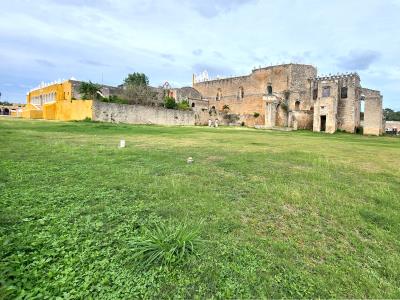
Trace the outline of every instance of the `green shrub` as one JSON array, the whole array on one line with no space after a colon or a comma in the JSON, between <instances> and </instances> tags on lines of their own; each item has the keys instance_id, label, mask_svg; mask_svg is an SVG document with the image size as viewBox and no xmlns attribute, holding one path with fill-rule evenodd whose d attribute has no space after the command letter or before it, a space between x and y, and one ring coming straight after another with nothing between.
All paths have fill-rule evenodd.
<instances>
[{"instance_id":1,"label":"green shrub","mask_svg":"<svg viewBox=\"0 0 400 300\"><path fill-rule=\"evenodd\" d=\"M257 118L261 115L257 112L253 112L255 113L253 114L254 118Z\"/></svg>"},{"instance_id":2,"label":"green shrub","mask_svg":"<svg viewBox=\"0 0 400 300\"><path fill-rule=\"evenodd\" d=\"M175 109L177 106L177 104L174 98L169 96L166 96L164 99L164 106L168 109Z\"/></svg>"},{"instance_id":3,"label":"green shrub","mask_svg":"<svg viewBox=\"0 0 400 300\"><path fill-rule=\"evenodd\" d=\"M106 102L115 103L123 104L127 104L129 102L125 99L121 98L116 95L110 95L109 98L102 98L104 99L102 101Z\"/></svg>"},{"instance_id":4,"label":"green shrub","mask_svg":"<svg viewBox=\"0 0 400 300\"><path fill-rule=\"evenodd\" d=\"M189 100L184 100L182 101L177 104L177 108L180 110L188 110L190 109L190 105L188 101Z\"/></svg>"},{"instance_id":5,"label":"green shrub","mask_svg":"<svg viewBox=\"0 0 400 300\"><path fill-rule=\"evenodd\" d=\"M84 100L90 99L92 100L99 99L100 95L97 93L100 91L101 87L100 85L93 83L90 81L88 82L81 82L78 89L79 93L82 95L81 99Z\"/></svg>"},{"instance_id":6,"label":"green shrub","mask_svg":"<svg viewBox=\"0 0 400 300\"><path fill-rule=\"evenodd\" d=\"M139 261L140 266L145 268L156 265L168 265L177 264L185 261L190 256L196 254L201 243L199 236L199 228L194 228L190 227L186 224L175 224L171 222L157 224L150 228L145 228L142 235L131 242L132 249L134 252L134 258Z\"/></svg>"}]
</instances>

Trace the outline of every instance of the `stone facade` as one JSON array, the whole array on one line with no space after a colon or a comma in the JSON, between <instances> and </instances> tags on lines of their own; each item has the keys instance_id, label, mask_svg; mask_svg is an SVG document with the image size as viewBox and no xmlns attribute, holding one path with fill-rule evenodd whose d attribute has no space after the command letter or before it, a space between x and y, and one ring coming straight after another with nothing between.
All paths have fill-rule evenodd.
<instances>
[{"instance_id":1,"label":"stone facade","mask_svg":"<svg viewBox=\"0 0 400 300\"><path fill-rule=\"evenodd\" d=\"M214 110L219 113L223 113L237 116L236 123L251 126L270 128L279 127L290 127L294 129L309 129L331 133L341 130L354 133L360 126L361 101L365 101L365 134L379 135L383 133L382 110L382 97L379 92L366 89L361 87L360 78L356 73L352 74L318 77L316 68L310 65L296 64L286 64L253 70L250 75L222 79L196 81L194 76L193 86L201 95L201 99L208 101L208 108L210 112Z\"/></svg>"}]
</instances>

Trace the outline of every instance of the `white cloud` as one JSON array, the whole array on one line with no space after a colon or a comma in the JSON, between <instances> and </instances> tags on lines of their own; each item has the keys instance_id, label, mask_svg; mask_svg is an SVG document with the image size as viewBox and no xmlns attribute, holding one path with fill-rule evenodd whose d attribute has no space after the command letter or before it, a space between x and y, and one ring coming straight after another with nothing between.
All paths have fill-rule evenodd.
<instances>
[{"instance_id":1,"label":"white cloud","mask_svg":"<svg viewBox=\"0 0 400 300\"><path fill-rule=\"evenodd\" d=\"M352 71L358 68L364 84L372 84L374 88L382 88L386 104L400 109L395 82L398 78L399 63L397 56L400 51L399 19L400 5L398 0L387 1L373 0L341 0L326 2L315 0L246 1L232 0L177 1L169 0L162 1L146 0L127 1L121 0L20 0L4 2L0 14L0 81L15 83L34 85L41 81L50 81L60 77L66 78L72 76L86 80L98 81L103 76L106 82L112 84L119 84L128 72L137 71L148 73L152 84L157 85L166 80L181 85L191 84L191 72L198 72L200 67L207 67L211 73L225 72L217 75L248 74L254 66L286 62L310 63L318 67L321 73L337 72L348 68ZM4 91L3 95L20 95L22 102L26 91L16 84Z\"/></svg>"}]
</instances>

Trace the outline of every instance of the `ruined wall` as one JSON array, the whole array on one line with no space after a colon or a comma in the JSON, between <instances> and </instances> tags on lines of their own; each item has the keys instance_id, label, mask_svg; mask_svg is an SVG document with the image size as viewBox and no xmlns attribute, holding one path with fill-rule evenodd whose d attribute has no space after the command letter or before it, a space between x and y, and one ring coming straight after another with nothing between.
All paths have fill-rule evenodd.
<instances>
[{"instance_id":1,"label":"ruined wall","mask_svg":"<svg viewBox=\"0 0 400 300\"><path fill-rule=\"evenodd\" d=\"M311 79L317 77L317 70L315 67L308 65L303 65L293 64L290 66L289 95L289 99L288 104L289 110L295 110L295 105L296 101L300 101L300 110L309 110L313 107L312 94L312 89L310 88L312 83Z\"/></svg>"},{"instance_id":2,"label":"ruined wall","mask_svg":"<svg viewBox=\"0 0 400 300\"><path fill-rule=\"evenodd\" d=\"M99 121L120 123L137 124L147 124L170 125L195 125L195 113L192 111L183 111L170 109L166 109L161 107L157 107L137 105L132 105L98 102L100 101L93 101L93 120Z\"/></svg>"},{"instance_id":3,"label":"ruined wall","mask_svg":"<svg viewBox=\"0 0 400 300\"><path fill-rule=\"evenodd\" d=\"M299 111L293 111L289 113L289 122L288 126L294 128L295 130L300 129L307 129L312 130L313 128L313 124L314 112L309 110L303 110Z\"/></svg>"},{"instance_id":4,"label":"ruined wall","mask_svg":"<svg viewBox=\"0 0 400 300\"><path fill-rule=\"evenodd\" d=\"M364 109L364 124L363 133L366 135L380 135L384 133L383 122L382 97L379 91L363 88L362 87L361 92L365 102Z\"/></svg>"},{"instance_id":5,"label":"ruined wall","mask_svg":"<svg viewBox=\"0 0 400 300\"><path fill-rule=\"evenodd\" d=\"M223 111L225 105L229 106L229 113L240 115L240 122L245 122L246 126L265 125L266 104L262 97L272 92L268 90L269 85L276 99L285 102L286 108L284 109L278 107L276 114L277 126L287 126L287 112L290 108L290 103L294 104L296 100L300 100L305 108L310 106L309 95L309 78L316 75L316 69L308 65L297 65L289 64L257 69L253 70L251 75L202 82L194 84L194 88L200 92L204 98L209 101L209 107L214 108L218 111ZM256 119L254 113L260 114Z\"/></svg>"},{"instance_id":6,"label":"ruined wall","mask_svg":"<svg viewBox=\"0 0 400 300\"><path fill-rule=\"evenodd\" d=\"M359 76L355 74L352 74L347 76L342 76L337 79L338 85L338 129L343 130L347 132L354 133L356 129L360 124L360 80ZM342 88L347 88L347 98L342 97Z\"/></svg>"},{"instance_id":7,"label":"ruined wall","mask_svg":"<svg viewBox=\"0 0 400 300\"><path fill-rule=\"evenodd\" d=\"M316 78L316 82L318 91L317 98L314 103L314 110L313 131L318 132L322 131L321 124L322 126L322 119L321 117L325 116L326 120L325 128L325 132L330 133L336 132L337 128L337 119L338 97L338 84L336 81L330 80L326 78ZM324 88L330 88L329 96L324 95Z\"/></svg>"}]
</instances>

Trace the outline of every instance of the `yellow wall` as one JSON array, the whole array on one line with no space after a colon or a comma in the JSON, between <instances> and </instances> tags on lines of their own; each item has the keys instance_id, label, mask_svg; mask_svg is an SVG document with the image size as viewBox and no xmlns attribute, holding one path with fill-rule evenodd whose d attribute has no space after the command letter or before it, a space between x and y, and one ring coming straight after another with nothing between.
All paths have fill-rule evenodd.
<instances>
[{"instance_id":1,"label":"yellow wall","mask_svg":"<svg viewBox=\"0 0 400 300\"><path fill-rule=\"evenodd\" d=\"M27 96L27 104L22 114L22 117L27 118L42 118L48 120L62 120L66 121L73 120L82 120L86 118L92 118L92 100L72 100L72 83L69 81L64 81L63 83L55 84L32 91ZM44 103L41 107L41 109L37 109L37 107L31 104L32 98L52 93L56 93L55 102Z\"/></svg>"},{"instance_id":2,"label":"yellow wall","mask_svg":"<svg viewBox=\"0 0 400 300\"><path fill-rule=\"evenodd\" d=\"M55 84L35 90L30 92L27 96L27 104L31 103L32 98L47 94L54 93L56 93L56 102L66 100L71 100L72 96L72 83L69 81L63 81L65 82Z\"/></svg>"},{"instance_id":3,"label":"yellow wall","mask_svg":"<svg viewBox=\"0 0 400 300\"><path fill-rule=\"evenodd\" d=\"M28 109L23 111L21 116L23 117L21 118L32 119L41 119L43 118L43 114L42 110L30 110Z\"/></svg>"},{"instance_id":4,"label":"yellow wall","mask_svg":"<svg viewBox=\"0 0 400 300\"><path fill-rule=\"evenodd\" d=\"M56 110L57 102L52 102L54 103L48 103L44 104L42 108L43 112L43 118L47 120L55 120L56 118Z\"/></svg>"},{"instance_id":5,"label":"yellow wall","mask_svg":"<svg viewBox=\"0 0 400 300\"><path fill-rule=\"evenodd\" d=\"M93 100L66 100L57 102L56 115L56 120L66 120L64 121L73 120L82 120L86 118L92 118L92 108Z\"/></svg>"}]
</instances>

